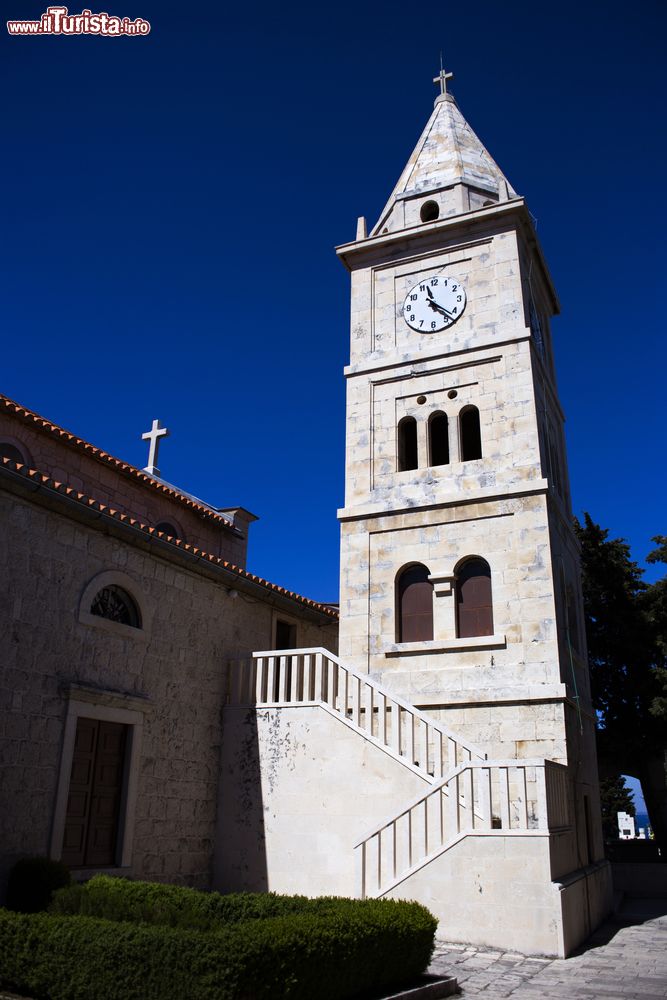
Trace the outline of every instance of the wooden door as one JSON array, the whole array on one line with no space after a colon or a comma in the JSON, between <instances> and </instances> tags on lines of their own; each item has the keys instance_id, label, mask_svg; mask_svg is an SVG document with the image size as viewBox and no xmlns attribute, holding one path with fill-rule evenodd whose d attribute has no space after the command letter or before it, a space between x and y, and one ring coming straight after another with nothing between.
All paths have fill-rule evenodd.
<instances>
[{"instance_id":1,"label":"wooden door","mask_svg":"<svg viewBox=\"0 0 667 1000\"><path fill-rule=\"evenodd\" d=\"M71 774L62 855L62 861L71 867L101 867L115 865L128 726L92 719L78 718Z\"/></svg>"}]
</instances>

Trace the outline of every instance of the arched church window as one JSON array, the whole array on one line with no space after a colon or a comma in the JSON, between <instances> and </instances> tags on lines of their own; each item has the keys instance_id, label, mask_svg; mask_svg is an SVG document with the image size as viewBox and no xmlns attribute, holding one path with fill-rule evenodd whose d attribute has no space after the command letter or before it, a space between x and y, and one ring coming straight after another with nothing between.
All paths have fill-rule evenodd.
<instances>
[{"instance_id":1,"label":"arched church window","mask_svg":"<svg viewBox=\"0 0 667 1000\"><path fill-rule=\"evenodd\" d=\"M457 636L462 638L493 635L493 618L491 576L489 564L483 559L475 557L465 560L457 571L456 578L456 598Z\"/></svg>"},{"instance_id":2,"label":"arched church window","mask_svg":"<svg viewBox=\"0 0 667 1000\"><path fill-rule=\"evenodd\" d=\"M460 412L459 419L460 429L461 461L468 461L482 458L482 450L479 411L475 406L467 406Z\"/></svg>"},{"instance_id":3,"label":"arched church window","mask_svg":"<svg viewBox=\"0 0 667 1000\"><path fill-rule=\"evenodd\" d=\"M414 417L405 417L399 422L398 429L398 471L405 471L417 469L418 465L417 423Z\"/></svg>"},{"instance_id":4,"label":"arched church window","mask_svg":"<svg viewBox=\"0 0 667 1000\"><path fill-rule=\"evenodd\" d=\"M5 458L9 459L10 461L22 464L25 463L25 458L20 449L10 442L0 441L0 459Z\"/></svg>"},{"instance_id":5,"label":"arched church window","mask_svg":"<svg viewBox=\"0 0 667 1000\"><path fill-rule=\"evenodd\" d=\"M156 526L156 531L160 531L169 536L176 538L182 538L182 536L178 529L171 523L166 521L161 521Z\"/></svg>"},{"instance_id":6,"label":"arched church window","mask_svg":"<svg viewBox=\"0 0 667 1000\"><path fill-rule=\"evenodd\" d=\"M136 628L141 628L141 618L139 610L133 598L122 588L114 585L110 585L101 589L93 598L90 609L90 614L121 624Z\"/></svg>"},{"instance_id":7,"label":"arched church window","mask_svg":"<svg viewBox=\"0 0 667 1000\"><path fill-rule=\"evenodd\" d=\"M420 211L420 218L423 223L434 221L439 217L439 207L437 202L433 200L429 200L422 205Z\"/></svg>"},{"instance_id":8,"label":"arched church window","mask_svg":"<svg viewBox=\"0 0 667 1000\"><path fill-rule=\"evenodd\" d=\"M398 577L397 586L397 604L398 642L412 642L429 641L433 639L433 585L429 580L430 570L422 564L415 564L404 569Z\"/></svg>"},{"instance_id":9,"label":"arched church window","mask_svg":"<svg viewBox=\"0 0 667 1000\"><path fill-rule=\"evenodd\" d=\"M436 412L430 416L428 427L429 437L429 465L433 467L445 465L449 464L450 459L449 452L449 433L448 418L446 414L441 412Z\"/></svg>"}]
</instances>

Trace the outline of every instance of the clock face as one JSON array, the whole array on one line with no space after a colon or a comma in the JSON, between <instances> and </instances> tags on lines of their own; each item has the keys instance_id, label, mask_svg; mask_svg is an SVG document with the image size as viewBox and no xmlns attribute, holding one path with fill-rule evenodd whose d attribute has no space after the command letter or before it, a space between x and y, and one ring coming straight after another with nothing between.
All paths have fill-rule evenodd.
<instances>
[{"instance_id":1,"label":"clock face","mask_svg":"<svg viewBox=\"0 0 667 1000\"><path fill-rule=\"evenodd\" d=\"M434 275L425 278L413 287L406 296L403 307L403 315L406 322L412 329L424 333L435 333L452 325L463 313L466 303L466 292L459 280L450 276Z\"/></svg>"}]
</instances>

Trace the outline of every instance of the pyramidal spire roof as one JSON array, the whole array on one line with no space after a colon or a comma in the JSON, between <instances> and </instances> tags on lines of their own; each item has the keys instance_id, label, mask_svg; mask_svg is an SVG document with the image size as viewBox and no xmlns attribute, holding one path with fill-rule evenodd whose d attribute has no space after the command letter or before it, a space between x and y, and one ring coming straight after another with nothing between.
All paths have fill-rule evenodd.
<instances>
[{"instance_id":1,"label":"pyramidal spire roof","mask_svg":"<svg viewBox=\"0 0 667 1000\"><path fill-rule=\"evenodd\" d=\"M498 166L462 115L453 96L445 91L436 100L433 112L395 187L374 231L395 231L420 222L419 214L413 222L409 211L395 211L400 203L415 199L423 199L428 194L438 195L439 217L477 209L487 203L507 200L518 196Z\"/></svg>"}]
</instances>

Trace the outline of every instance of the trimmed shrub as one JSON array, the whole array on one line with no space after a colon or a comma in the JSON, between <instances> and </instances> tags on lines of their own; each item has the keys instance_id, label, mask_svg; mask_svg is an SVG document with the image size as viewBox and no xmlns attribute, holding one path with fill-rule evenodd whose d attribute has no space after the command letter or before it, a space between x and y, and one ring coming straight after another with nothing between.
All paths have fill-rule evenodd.
<instances>
[{"instance_id":1,"label":"trimmed shrub","mask_svg":"<svg viewBox=\"0 0 667 1000\"><path fill-rule=\"evenodd\" d=\"M62 862L43 857L29 857L18 860L10 871L7 888L7 907L12 910L24 913L34 913L46 909L49 905L54 891L70 884L71 878L69 870Z\"/></svg>"},{"instance_id":2,"label":"trimmed shrub","mask_svg":"<svg viewBox=\"0 0 667 1000\"><path fill-rule=\"evenodd\" d=\"M224 924L296 914L325 915L335 913L357 912L360 905L371 905L373 901L361 901L338 897L320 897L314 899L302 896L285 896L272 893L242 893L222 895L169 884L134 881L99 874L82 885L72 885L54 894L50 912L64 915L82 915L114 920L148 923L201 931L213 930Z\"/></svg>"},{"instance_id":3,"label":"trimmed shrub","mask_svg":"<svg viewBox=\"0 0 667 1000\"><path fill-rule=\"evenodd\" d=\"M421 904L386 900L329 900L330 912L297 913L229 923L207 933L157 925L48 914L22 915L0 910L0 977L4 985L54 1000L172 1000L271 1000L278 996L298 1000L341 1000L372 990L381 991L411 980L425 969L431 957L436 920Z\"/></svg>"}]
</instances>

